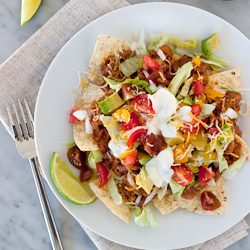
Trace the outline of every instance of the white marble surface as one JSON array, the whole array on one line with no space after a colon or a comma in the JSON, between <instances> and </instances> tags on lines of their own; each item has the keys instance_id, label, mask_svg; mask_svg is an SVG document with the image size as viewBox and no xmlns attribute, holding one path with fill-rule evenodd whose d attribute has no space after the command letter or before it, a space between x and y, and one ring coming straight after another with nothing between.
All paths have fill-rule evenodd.
<instances>
[{"instance_id":1,"label":"white marble surface","mask_svg":"<svg viewBox=\"0 0 250 250\"><path fill-rule=\"evenodd\" d=\"M0 250L29 250L33 249L38 250L52 249L50 243L38 198L29 165L27 160L21 158L18 153L13 142L1 124L0 125L0 220ZM12 1L0 0L0 64L5 60L57 11L68 1L66 0L53 0L55 1L44 0L41 7L33 20L22 27L20 25L20 9L21 1ZM230 1L216 0L175 0L174 2L184 3L207 10L223 18L233 24L250 39L250 0L234 0ZM97 249L85 234L79 225L58 202L45 183L47 189L48 195L62 239L65 250L92 250ZM250 250L250 236L249 235L226 250ZM146 1L129 0L133 4ZM245 218L250 226L250 214Z\"/></svg>"}]
</instances>

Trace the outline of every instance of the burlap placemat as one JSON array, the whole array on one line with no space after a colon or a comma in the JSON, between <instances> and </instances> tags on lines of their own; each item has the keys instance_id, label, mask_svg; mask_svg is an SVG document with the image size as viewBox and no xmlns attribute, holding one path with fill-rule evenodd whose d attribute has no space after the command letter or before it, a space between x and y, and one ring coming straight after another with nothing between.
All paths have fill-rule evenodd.
<instances>
[{"instance_id":1,"label":"burlap placemat","mask_svg":"<svg viewBox=\"0 0 250 250\"><path fill-rule=\"evenodd\" d=\"M5 105L9 98L16 99L25 96L33 110L34 110L36 100L39 88L47 69L55 56L65 43L78 31L90 22L102 15L116 9L130 5L126 0L71 0L26 42L8 59L0 66L0 119L7 130L10 131ZM207 250L215 250L224 249L247 235L248 226L244 220L223 234L207 242L191 247L184 250L196 250L200 249ZM114 243L103 238L83 227L86 232L93 241L97 248L103 250L132 250L132 248L127 247Z\"/></svg>"}]
</instances>

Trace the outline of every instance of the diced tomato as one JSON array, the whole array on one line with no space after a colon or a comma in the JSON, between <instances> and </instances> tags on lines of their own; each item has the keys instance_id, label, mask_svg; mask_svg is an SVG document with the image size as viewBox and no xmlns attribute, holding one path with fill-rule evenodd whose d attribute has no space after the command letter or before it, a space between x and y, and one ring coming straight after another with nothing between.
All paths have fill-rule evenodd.
<instances>
[{"instance_id":1,"label":"diced tomato","mask_svg":"<svg viewBox=\"0 0 250 250\"><path fill-rule=\"evenodd\" d=\"M203 209L206 210L214 210L220 207L221 205L220 201L218 199L212 192L208 191L204 191L203 193L202 191L201 198L201 204Z\"/></svg>"},{"instance_id":2,"label":"diced tomato","mask_svg":"<svg viewBox=\"0 0 250 250\"><path fill-rule=\"evenodd\" d=\"M219 129L215 128L216 127L212 127L208 129L210 130L207 131L207 134L212 135L212 136L220 132Z\"/></svg>"},{"instance_id":3,"label":"diced tomato","mask_svg":"<svg viewBox=\"0 0 250 250\"><path fill-rule=\"evenodd\" d=\"M174 173L172 177L179 185L186 186L193 180L193 174L190 168L184 164L183 163L180 165L172 166L172 168L174 171Z\"/></svg>"},{"instance_id":4,"label":"diced tomato","mask_svg":"<svg viewBox=\"0 0 250 250\"><path fill-rule=\"evenodd\" d=\"M184 134L187 134L188 132L192 133L196 133L198 129L198 127L200 131L203 127L204 126L200 123L198 126L194 127L194 126L196 123L197 122L193 120L192 122L188 123L189 122L185 123L184 124L185 127L182 127L181 130ZM205 123L209 122L208 121L208 119L206 118L202 120Z\"/></svg>"},{"instance_id":5,"label":"diced tomato","mask_svg":"<svg viewBox=\"0 0 250 250\"><path fill-rule=\"evenodd\" d=\"M196 133L198 128L199 127L194 127L194 123L193 122L189 123L187 122L183 124L185 126L181 127L181 128L180 130L185 134L189 133L188 132L192 133Z\"/></svg>"},{"instance_id":6,"label":"diced tomato","mask_svg":"<svg viewBox=\"0 0 250 250\"><path fill-rule=\"evenodd\" d=\"M129 168L133 167L134 166L136 162L138 157L138 153L136 149L132 150L131 152L127 153L126 157L123 160L124 164Z\"/></svg>"},{"instance_id":7,"label":"diced tomato","mask_svg":"<svg viewBox=\"0 0 250 250\"><path fill-rule=\"evenodd\" d=\"M208 118L206 118L202 119L203 122L206 123L209 121Z\"/></svg>"},{"instance_id":8,"label":"diced tomato","mask_svg":"<svg viewBox=\"0 0 250 250\"><path fill-rule=\"evenodd\" d=\"M127 131L132 129L132 128L136 127L140 125L139 118L135 113L136 112L131 112L130 114L130 118L129 122L125 123L127 122L122 122L121 125L121 130Z\"/></svg>"},{"instance_id":9,"label":"diced tomato","mask_svg":"<svg viewBox=\"0 0 250 250\"><path fill-rule=\"evenodd\" d=\"M213 168L210 168L202 166L203 167L200 167L198 175L198 179L200 183L200 184L203 188L210 180L214 178L215 174L215 172L211 169Z\"/></svg>"},{"instance_id":10,"label":"diced tomato","mask_svg":"<svg viewBox=\"0 0 250 250\"><path fill-rule=\"evenodd\" d=\"M148 78L147 79L148 83L151 84L152 84L152 82L156 84L160 84L163 80L161 76L160 71L163 75L163 71L161 67L160 68L156 70L151 73L150 74Z\"/></svg>"},{"instance_id":11,"label":"diced tomato","mask_svg":"<svg viewBox=\"0 0 250 250\"><path fill-rule=\"evenodd\" d=\"M153 157L158 155L162 149L162 142L159 137L152 133L148 135L144 144L144 149L150 156L154 156Z\"/></svg>"},{"instance_id":12,"label":"diced tomato","mask_svg":"<svg viewBox=\"0 0 250 250\"><path fill-rule=\"evenodd\" d=\"M109 173L106 167L103 163L98 163L96 164L97 174L98 178L100 182L99 188L103 187L107 182L108 181L108 177Z\"/></svg>"},{"instance_id":13,"label":"diced tomato","mask_svg":"<svg viewBox=\"0 0 250 250\"><path fill-rule=\"evenodd\" d=\"M137 141L140 142L144 142L146 138L147 133L147 129L141 128L142 129L138 129L132 133L128 139L127 146L130 147Z\"/></svg>"},{"instance_id":14,"label":"diced tomato","mask_svg":"<svg viewBox=\"0 0 250 250\"><path fill-rule=\"evenodd\" d=\"M157 70L160 66L157 62L150 57L146 55L143 55L144 65L143 63L143 68L147 69L148 68L152 70L153 71Z\"/></svg>"},{"instance_id":15,"label":"diced tomato","mask_svg":"<svg viewBox=\"0 0 250 250\"><path fill-rule=\"evenodd\" d=\"M205 89L205 87L199 79L197 79L194 86L194 91L195 95L198 95L203 93Z\"/></svg>"},{"instance_id":16,"label":"diced tomato","mask_svg":"<svg viewBox=\"0 0 250 250\"><path fill-rule=\"evenodd\" d=\"M148 97L147 94L142 94L136 97L137 98L132 99L131 104L131 105L136 111L148 114L153 114L155 113L153 109L152 102Z\"/></svg>"},{"instance_id":17,"label":"diced tomato","mask_svg":"<svg viewBox=\"0 0 250 250\"><path fill-rule=\"evenodd\" d=\"M79 122L80 120L73 115L75 111L79 110L75 108L72 108L69 118L69 122L75 124Z\"/></svg>"},{"instance_id":18,"label":"diced tomato","mask_svg":"<svg viewBox=\"0 0 250 250\"><path fill-rule=\"evenodd\" d=\"M145 93L145 91L141 88L133 84L127 83L128 84L123 84L122 87L122 99L125 101L127 101L133 98L134 98L140 94Z\"/></svg>"},{"instance_id":19,"label":"diced tomato","mask_svg":"<svg viewBox=\"0 0 250 250\"><path fill-rule=\"evenodd\" d=\"M193 115L197 117L200 113L201 112L201 108L200 104L194 104L190 107L192 108L191 111Z\"/></svg>"},{"instance_id":20,"label":"diced tomato","mask_svg":"<svg viewBox=\"0 0 250 250\"><path fill-rule=\"evenodd\" d=\"M67 156L70 163L75 167L79 169L83 168L85 166L86 154L86 153L80 150L77 146L72 146L74 147L69 148L67 152Z\"/></svg>"}]
</instances>

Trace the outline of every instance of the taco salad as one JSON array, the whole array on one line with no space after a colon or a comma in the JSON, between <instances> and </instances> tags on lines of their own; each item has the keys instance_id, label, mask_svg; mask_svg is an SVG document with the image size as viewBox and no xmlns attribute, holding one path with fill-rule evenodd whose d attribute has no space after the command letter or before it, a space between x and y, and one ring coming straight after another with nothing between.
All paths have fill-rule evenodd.
<instances>
[{"instance_id":1,"label":"taco salad","mask_svg":"<svg viewBox=\"0 0 250 250\"><path fill-rule=\"evenodd\" d=\"M74 107L72 108L69 120L73 125L75 146L70 148L70 161L81 170L80 180L87 183L95 194L111 211L128 224L133 213L135 223L140 226L150 225L154 227L158 225L153 216L153 206L165 215L179 208L202 214L215 215L227 213L227 200L225 190L224 179L232 177L249 157L249 148L242 138L242 132L237 124L241 100L241 81L239 68L225 70L226 62L214 55L214 51L220 46L219 35L215 33L202 40L195 39L184 41L174 35L162 34L151 34L146 38L142 30L139 41L128 42L121 39L105 35L99 35L87 74L80 72L81 92Z\"/></svg>"}]
</instances>

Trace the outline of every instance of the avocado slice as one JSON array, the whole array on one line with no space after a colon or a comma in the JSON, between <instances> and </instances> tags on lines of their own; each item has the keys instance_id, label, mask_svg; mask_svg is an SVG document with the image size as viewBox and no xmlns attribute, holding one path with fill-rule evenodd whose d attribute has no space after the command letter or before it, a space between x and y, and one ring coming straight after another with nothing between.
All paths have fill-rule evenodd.
<instances>
[{"instance_id":1,"label":"avocado slice","mask_svg":"<svg viewBox=\"0 0 250 250\"><path fill-rule=\"evenodd\" d=\"M205 56L211 56L213 51L217 49L219 47L220 43L217 33L215 33L213 34L207 38L203 40L202 40L201 44L202 46L202 50Z\"/></svg>"},{"instance_id":2,"label":"avocado slice","mask_svg":"<svg viewBox=\"0 0 250 250\"><path fill-rule=\"evenodd\" d=\"M138 160L141 165L145 165L148 161L152 159L152 157L144 151L139 151L138 154Z\"/></svg>"},{"instance_id":3,"label":"avocado slice","mask_svg":"<svg viewBox=\"0 0 250 250\"><path fill-rule=\"evenodd\" d=\"M108 115L109 114L124 104L124 102L121 98L117 92L116 92L102 101L98 103L99 106L104 114Z\"/></svg>"},{"instance_id":4,"label":"avocado slice","mask_svg":"<svg viewBox=\"0 0 250 250\"><path fill-rule=\"evenodd\" d=\"M190 97L186 96L183 100L183 103L187 105L191 106L195 103Z\"/></svg>"},{"instance_id":5,"label":"avocado slice","mask_svg":"<svg viewBox=\"0 0 250 250\"><path fill-rule=\"evenodd\" d=\"M102 162L102 157L103 155L101 151L99 150L93 150L95 151L91 151L88 155L87 162L89 167L93 169L96 169L96 163L101 162Z\"/></svg>"},{"instance_id":6,"label":"avocado slice","mask_svg":"<svg viewBox=\"0 0 250 250\"><path fill-rule=\"evenodd\" d=\"M177 145L184 141L184 139L183 135L181 131L177 131L176 133L176 137L172 138L164 138L166 142L169 146L172 146Z\"/></svg>"}]
</instances>

